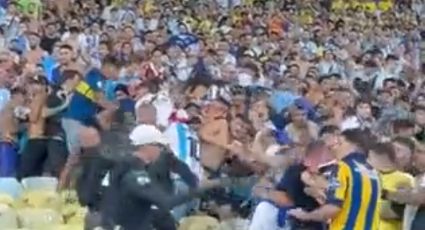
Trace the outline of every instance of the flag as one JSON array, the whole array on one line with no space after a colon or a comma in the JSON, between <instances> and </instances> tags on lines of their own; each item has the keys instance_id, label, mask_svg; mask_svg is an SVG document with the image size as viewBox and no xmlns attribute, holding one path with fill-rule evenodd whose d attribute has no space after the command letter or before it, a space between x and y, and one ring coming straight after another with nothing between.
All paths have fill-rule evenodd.
<instances>
[{"instance_id":1,"label":"flag","mask_svg":"<svg viewBox=\"0 0 425 230\"><path fill-rule=\"evenodd\" d=\"M195 44L198 43L199 39L195 35L188 33L183 33L185 34L181 34L173 36L169 39L168 43L171 45L176 45L183 49Z\"/></svg>"}]
</instances>

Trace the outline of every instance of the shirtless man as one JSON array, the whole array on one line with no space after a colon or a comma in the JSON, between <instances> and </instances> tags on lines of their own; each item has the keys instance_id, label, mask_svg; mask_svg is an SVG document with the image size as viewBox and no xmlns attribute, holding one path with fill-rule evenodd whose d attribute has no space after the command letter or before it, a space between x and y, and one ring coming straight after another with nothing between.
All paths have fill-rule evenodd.
<instances>
[{"instance_id":1,"label":"shirtless man","mask_svg":"<svg viewBox=\"0 0 425 230\"><path fill-rule=\"evenodd\" d=\"M24 91L18 88L14 88L16 89L11 90L11 99L6 105L1 112L0 119L1 138L0 143L0 177L12 177L16 175L17 159L17 135L19 128L19 115L24 111L25 95Z\"/></svg>"},{"instance_id":2,"label":"shirtless man","mask_svg":"<svg viewBox=\"0 0 425 230\"><path fill-rule=\"evenodd\" d=\"M48 152L48 139L45 132L46 130L46 118L47 118L60 112L66 108L69 103L69 99L58 107L51 109L47 108L47 100L49 96L49 90L46 79L42 76L36 76L30 83L31 102L29 107L31 111L28 116L28 141L25 147L21 158L20 173L19 177L23 178L31 176L41 176L44 171L44 162L47 158Z\"/></svg>"},{"instance_id":3,"label":"shirtless man","mask_svg":"<svg viewBox=\"0 0 425 230\"><path fill-rule=\"evenodd\" d=\"M33 65L40 63L42 59L45 54L45 52L40 46L40 35L36 32L28 32L29 36L29 42L30 50L27 52L26 57L28 63L35 64Z\"/></svg>"},{"instance_id":4,"label":"shirtless man","mask_svg":"<svg viewBox=\"0 0 425 230\"><path fill-rule=\"evenodd\" d=\"M201 163L206 173L206 177L214 177L218 172L224 161L226 156L227 151L229 148L229 140L230 136L229 131L229 126L228 122L226 118L228 114L229 109L229 105L224 99L218 99L213 101L204 112L203 117L203 123L200 129L201 149L201 153L200 157Z\"/></svg>"}]
</instances>

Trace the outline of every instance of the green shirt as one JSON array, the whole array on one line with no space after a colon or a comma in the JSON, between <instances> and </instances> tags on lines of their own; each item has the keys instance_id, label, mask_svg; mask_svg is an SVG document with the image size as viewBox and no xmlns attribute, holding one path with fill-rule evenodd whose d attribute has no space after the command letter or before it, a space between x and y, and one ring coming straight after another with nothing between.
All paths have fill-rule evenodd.
<instances>
[{"instance_id":1,"label":"green shirt","mask_svg":"<svg viewBox=\"0 0 425 230\"><path fill-rule=\"evenodd\" d=\"M41 16L42 8L42 4L40 0L20 0L18 1L19 7L22 13L30 15L36 18L38 18Z\"/></svg>"}]
</instances>

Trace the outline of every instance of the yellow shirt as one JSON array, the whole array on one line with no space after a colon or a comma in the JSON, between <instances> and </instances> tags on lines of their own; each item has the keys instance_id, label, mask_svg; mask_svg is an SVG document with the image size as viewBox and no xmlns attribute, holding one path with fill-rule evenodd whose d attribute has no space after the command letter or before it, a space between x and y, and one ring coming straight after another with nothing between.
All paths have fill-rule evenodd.
<instances>
[{"instance_id":1,"label":"yellow shirt","mask_svg":"<svg viewBox=\"0 0 425 230\"><path fill-rule=\"evenodd\" d=\"M346 7L346 3L344 1L340 0L335 0L337 1L333 1L331 7L332 10L336 10L336 11L345 9Z\"/></svg>"},{"instance_id":2,"label":"yellow shirt","mask_svg":"<svg viewBox=\"0 0 425 230\"><path fill-rule=\"evenodd\" d=\"M378 4L379 9L383 11L388 11L392 9L393 7L393 1L391 0L381 0Z\"/></svg>"},{"instance_id":3,"label":"yellow shirt","mask_svg":"<svg viewBox=\"0 0 425 230\"><path fill-rule=\"evenodd\" d=\"M378 10L377 3L374 1L371 1L363 3L363 8L364 10L372 13Z\"/></svg>"},{"instance_id":4,"label":"yellow shirt","mask_svg":"<svg viewBox=\"0 0 425 230\"><path fill-rule=\"evenodd\" d=\"M414 182L414 178L410 174L399 171L392 171L394 172L386 173L380 173L381 183L382 189L384 189L390 191L395 191L397 190L397 186L400 186L400 184L407 185L411 185L413 188ZM385 220L381 219L380 222L379 226L379 230L401 230L402 228L402 221L400 220ZM387 206L388 201L383 200L379 200L380 206L384 205Z\"/></svg>"},{"instance_id":5,"label":"yellow shirt","mask_svg":"<svg viewBox=\"0 0 425 230\"><path fill-rule=\"evenodd\" d=\"M380 183L378 173L366 162L364 154L360 153L351 153L343 159L338 162L332 173L327 192L327 204L340 207L341 211L330 221L329 230L363 230L367 229L376 230L379 225L379 220L380 206L378 205L380 194Z\"/></svg>"},{"instance_id":6,"label":"yellow shirt","mask_svg":"<svg viewBox=\"0 0 425 230\"><path fill-rule=\"evenodd\" d=\"M39 18L41 16L42 10L42 4L40 0L19 0L18 3L22 12L23 12L32 16L35 18Z\"/></svg>"}]
</instances>

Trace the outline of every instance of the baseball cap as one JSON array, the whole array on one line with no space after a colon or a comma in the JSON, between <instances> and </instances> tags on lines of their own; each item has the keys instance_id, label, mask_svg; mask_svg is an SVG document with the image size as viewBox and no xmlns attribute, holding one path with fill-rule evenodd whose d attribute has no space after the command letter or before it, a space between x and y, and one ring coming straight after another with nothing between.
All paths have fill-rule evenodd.
<instances>
[{"instance_id":1,"label":"baseball cap","mask_svg":"<svg viewBox=\"0 0 425 230\"><path fill-rule=\"evenodd\" d=\"M133 129L129 136L132 145L137 146L153 144L162 144L164 145L169 144L168 143L164 135L155 126L142 124Z\"/></svg>"}]
</instances>

